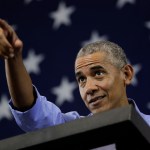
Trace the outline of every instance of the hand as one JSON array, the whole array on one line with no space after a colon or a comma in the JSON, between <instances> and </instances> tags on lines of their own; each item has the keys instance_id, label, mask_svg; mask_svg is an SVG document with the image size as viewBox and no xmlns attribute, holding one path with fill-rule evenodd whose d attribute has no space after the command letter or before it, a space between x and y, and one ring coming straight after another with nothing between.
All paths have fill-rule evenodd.
<instances>
[{"instance_id":1,"label":"hand","mask_svg":"<svg viewBox=\"0 0 150 150\"><path fill-rule=\"evenodd\" d=\"M3 59L13 58L19 55L21 55L22 51L23 45L22 41L19 39L16 33L12 27L4 20L2 19L0 19L0 57L5 58Z\"/></svg>"}]
</instances>

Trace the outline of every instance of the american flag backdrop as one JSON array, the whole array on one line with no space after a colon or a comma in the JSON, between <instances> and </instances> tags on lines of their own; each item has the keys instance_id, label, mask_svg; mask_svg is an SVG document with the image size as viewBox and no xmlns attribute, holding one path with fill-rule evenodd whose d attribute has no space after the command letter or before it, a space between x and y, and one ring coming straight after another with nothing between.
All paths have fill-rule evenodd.
<instances>
[{"instance_id":1,"label":"american flag backdrop","mask_svg":"<svg viewBox=\"0 0 150 150\"><path fill-rule=\"evenodd\" d=\"M74 110L78 111L82 115L86 115L90 114L80 97L74 73L74 63L77 52L82 46L90 42L101 40L109 40L118 43L125 51L127 55L129 63L131 63L135 70L135 75L131 84L127 90L128 97L133 98L143 113L150 114L150 0L61 0L0 0L0 17L8 21L10 25L12 25L17 33L24 43L23 57L25 65L32 79L33 83L38 89L41 94L61 108L62 112L66 112ZM17 125L8 107L8 102L10 98L6 81L4 66L4 62L1 58L0 63L0 139L11 137L20 134L24 133Z\"/></svg>"}]
</instances>

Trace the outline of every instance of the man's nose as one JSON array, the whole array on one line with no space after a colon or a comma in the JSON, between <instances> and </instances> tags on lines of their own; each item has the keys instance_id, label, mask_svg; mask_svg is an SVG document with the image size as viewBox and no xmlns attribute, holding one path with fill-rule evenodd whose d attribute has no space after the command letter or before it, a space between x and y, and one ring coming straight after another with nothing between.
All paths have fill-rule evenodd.
<instances>
[{"instance_id":1,"label":"man's nose","mask_svg":"<svg viewBox=\"0 0 150 150\"><path fill-rule=\"evenodd\" d=\"M98 87L96 83L97 83L94 79L90 78L88 78L86 83L85 90L86 94L94 94L94 92L98 90Z\"/></svg>"}]
</instances>

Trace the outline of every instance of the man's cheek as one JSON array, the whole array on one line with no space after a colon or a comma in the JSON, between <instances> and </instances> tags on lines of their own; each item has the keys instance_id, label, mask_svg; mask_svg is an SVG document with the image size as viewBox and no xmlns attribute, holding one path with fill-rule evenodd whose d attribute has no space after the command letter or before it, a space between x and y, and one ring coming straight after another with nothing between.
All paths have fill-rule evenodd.
<instances>
[{"instance_id":1,"label":"man's cheek","mask_svg":"<svg viewBox=\"0 0 150 150\"><path fill-rule=\"evenodd\" d=\"M80 94L82 99L84 100L85 98L85 94L83 89L79 88Z\"/></svg>"},{"instance_id":2,"label":"man's cheek","mask_svg":"<svg viewBox=\"0 0 150 150\"><path fill-rule=\"evenodd\" d=\"M109 89L114 85L112 81L104 81L106 82L101 82L100 87L105 90L108 90Z\"/></svg>"}]
</instances>

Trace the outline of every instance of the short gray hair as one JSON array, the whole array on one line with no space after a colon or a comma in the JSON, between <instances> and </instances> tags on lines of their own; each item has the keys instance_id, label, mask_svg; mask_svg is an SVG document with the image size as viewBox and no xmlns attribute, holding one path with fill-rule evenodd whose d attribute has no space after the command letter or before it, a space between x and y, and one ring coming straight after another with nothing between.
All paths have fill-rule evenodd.
<instances>
[{"instance_id":1,"label":"short gray hair","mask_svg":"<svg viewBox=\"0 0 150 150\"><path fill-rule=\"evenodd\" d=\"M79 51L77 55L76 59L83 56L97 52L104 52L108 54L110 62L117 67L121 68L125 65L127 64L127 58L125 53L123 49L117 44L113 42L107 41L99 41L91 43L90 43L85 46L79 50Z\"/></svg>"}]
</instances>

